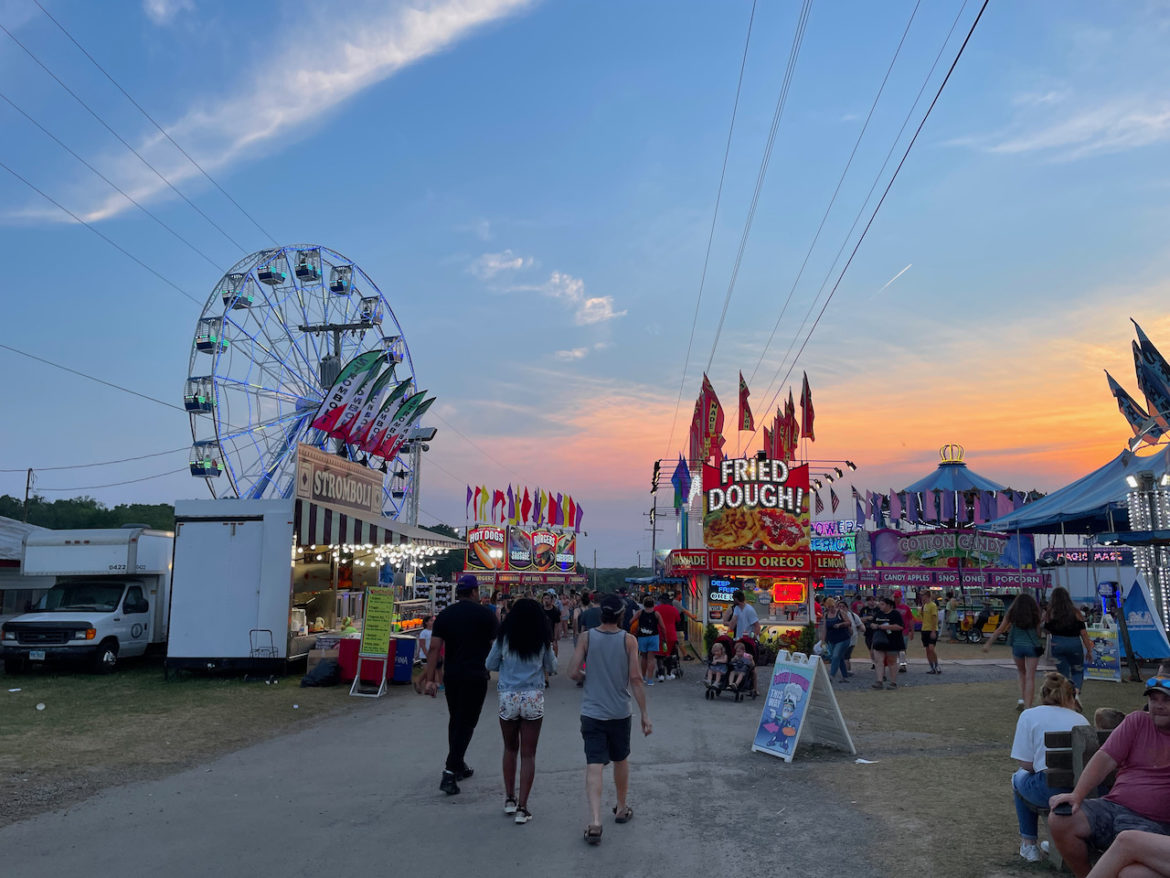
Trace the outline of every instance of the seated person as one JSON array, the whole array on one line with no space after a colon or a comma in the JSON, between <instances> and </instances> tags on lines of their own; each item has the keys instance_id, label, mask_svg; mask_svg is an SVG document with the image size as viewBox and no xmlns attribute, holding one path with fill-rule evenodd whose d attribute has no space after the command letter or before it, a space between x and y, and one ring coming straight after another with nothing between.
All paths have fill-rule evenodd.
<instances>
[{"instance_id":1,"label":"seated person","mask_svg":"<svg viewBox=\"0 0 1170 878\"><path fill-rule=\"evenodd\" d=\"M729 685L733 688L739 688L747 676L754 668L754 662L751 655L746 652L746 645L742 642L736 642L735 651L730 663Z\"/></svg>"},{"instance_id":2,"label":"seated person","mask_svg":"<svg viewBox=\"0 0 1170 878\"><path fill-rule=\"evenodd\" d=\"M1170 875L1170 837L1136 830L1127 830L1121 832L1090 873L1088 878L1163 878Z\"/></svg>"},{"instance_id":3,"label":"seated person","mask_svg":"<svg viewBox=\"0 0 1170 878\"><path fill-rule=\"evenodd\" d=\"M708 689L717 688L722 685L723 680L728 671L728 658L722 643L716 641L712 646L711 654L708 665L705 681Z\"/></svg>"},{"instance_id":4,"label":"seated person","mask_svg":"<svg viewBox=\"0 0 1170 878\"><path fill-rule=\"evenodd\" d=\"M1128 714L1086 765L1073 792L1053 796L1050 800L1049 826L1055 844L1069 867L1078 878L1085 878L1090 872L1090 849L1105 851L1123 830L1135 829L1170 836L1170 676L1156 676L1145 681L1148 712L1138 711ZM1091 799L1087 796L1113 771L1117 773L1113 786L1104 797ZM1057 807L1064 804L1072 806L1069 815L1057 814Z\"/></svg>"},{"instance_id":5,"label":"seated person","mask_svg":"<svg viewBox=\"0 0 1170 878\"><path fill-rule=\"evenodd\" d=\"M1071 681L1055 672L1046 674L1040 690L1041 705L1023 711L1019 716L1011 753L1012 758L1018 761L1020 767L1012 777L1012 785L1021 841L1020 856L1030 862L1038 862L1042 857L1037 841L1038 817L1037 809L1047 807L1048 800L1056 793L1069 791L1050 786L1047 781L1045 739L1046 732L1066 732L1077 726L1088 726L1088 721L1076 708L1076 691Z\"/></svg>"}]
</instances>

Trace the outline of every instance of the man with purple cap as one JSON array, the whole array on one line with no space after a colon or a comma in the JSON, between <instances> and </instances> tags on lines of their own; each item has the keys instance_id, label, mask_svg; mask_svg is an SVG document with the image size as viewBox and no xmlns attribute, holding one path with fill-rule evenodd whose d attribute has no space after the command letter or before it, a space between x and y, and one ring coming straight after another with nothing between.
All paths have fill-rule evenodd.
<instances>
[{"instance_id":1,"label":"man with purple cap","mask_svg":"<svg viewBox=\"0 0 1170 878\"><path fill-rule=\"evenodd\" d=\"M490 676L485 663L496 633L497 619L492 610L478 602L478 580L473 574L464 574L457 582L455 589L457 600L439 613L434 622L426 667L422 675L423 691L433 697L437 694L438 656L444 652L444 675L445 693L449 712L448 735L449 749L439 789L450 796L461 792L456 782L472 776L473 771L464 760L482 709Z\"/></svg>"}]
</instances>

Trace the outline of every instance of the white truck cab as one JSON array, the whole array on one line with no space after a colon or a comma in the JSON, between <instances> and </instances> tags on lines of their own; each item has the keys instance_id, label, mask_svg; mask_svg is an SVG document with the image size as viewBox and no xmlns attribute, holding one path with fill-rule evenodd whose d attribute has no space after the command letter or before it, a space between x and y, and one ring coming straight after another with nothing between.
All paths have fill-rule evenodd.
<instances>
[{"instance_id":1,"label":"white truck cab","mask_svg":"<svg viewBox=\"0 0 1170 878\"><path fill-rule=\"evenodd\" d=\"M174 534L133 526L116 529L48 531L29 534L24 541L22 569L28 575L53 575L57 581L30 612L11 619L0 630L0 642L6 673L20 673L32 665L54 662L86 662L99 672L113 672L120 658L144 655L151 646L166 643Z\"/></svg>"}]
</instances>

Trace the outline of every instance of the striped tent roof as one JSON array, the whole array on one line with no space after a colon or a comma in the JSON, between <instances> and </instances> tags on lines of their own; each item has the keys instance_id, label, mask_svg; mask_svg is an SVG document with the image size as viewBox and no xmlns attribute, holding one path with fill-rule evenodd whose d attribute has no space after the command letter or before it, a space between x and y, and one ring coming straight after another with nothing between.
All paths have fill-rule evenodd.
<instances>
[{"instance_id":1,"label":"striped tent roof","mask_svg":"<svg viewBox=\"0 0 1170 878\"><path fill-rule=\"evenodd\" d=\"M375 516L359 517L348 511L322 503L297 499L294 512L294 530L298 546L329 545L403 545L408 544L447 549L462 549L466 547L465 542L393 520Z\"/></svg>"}]
</instances>

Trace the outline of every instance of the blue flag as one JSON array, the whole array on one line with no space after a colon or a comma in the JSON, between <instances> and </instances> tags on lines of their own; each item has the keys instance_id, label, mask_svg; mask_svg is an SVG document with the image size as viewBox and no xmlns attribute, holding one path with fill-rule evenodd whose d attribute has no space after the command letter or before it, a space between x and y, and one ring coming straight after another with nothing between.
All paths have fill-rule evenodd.
<instances>
[{"instance_id":1,"label":"blue flag","mask_svg":"<svg viewBox=\"0 0 1170 878\"><path fill-rule=\"evenodd\" d=\"M688 503L692 482L691 475L686 461L680 453L679 460L671 479L672 484L675 489L674 506L677 510Z\"/></svg>"}]
</instances>

